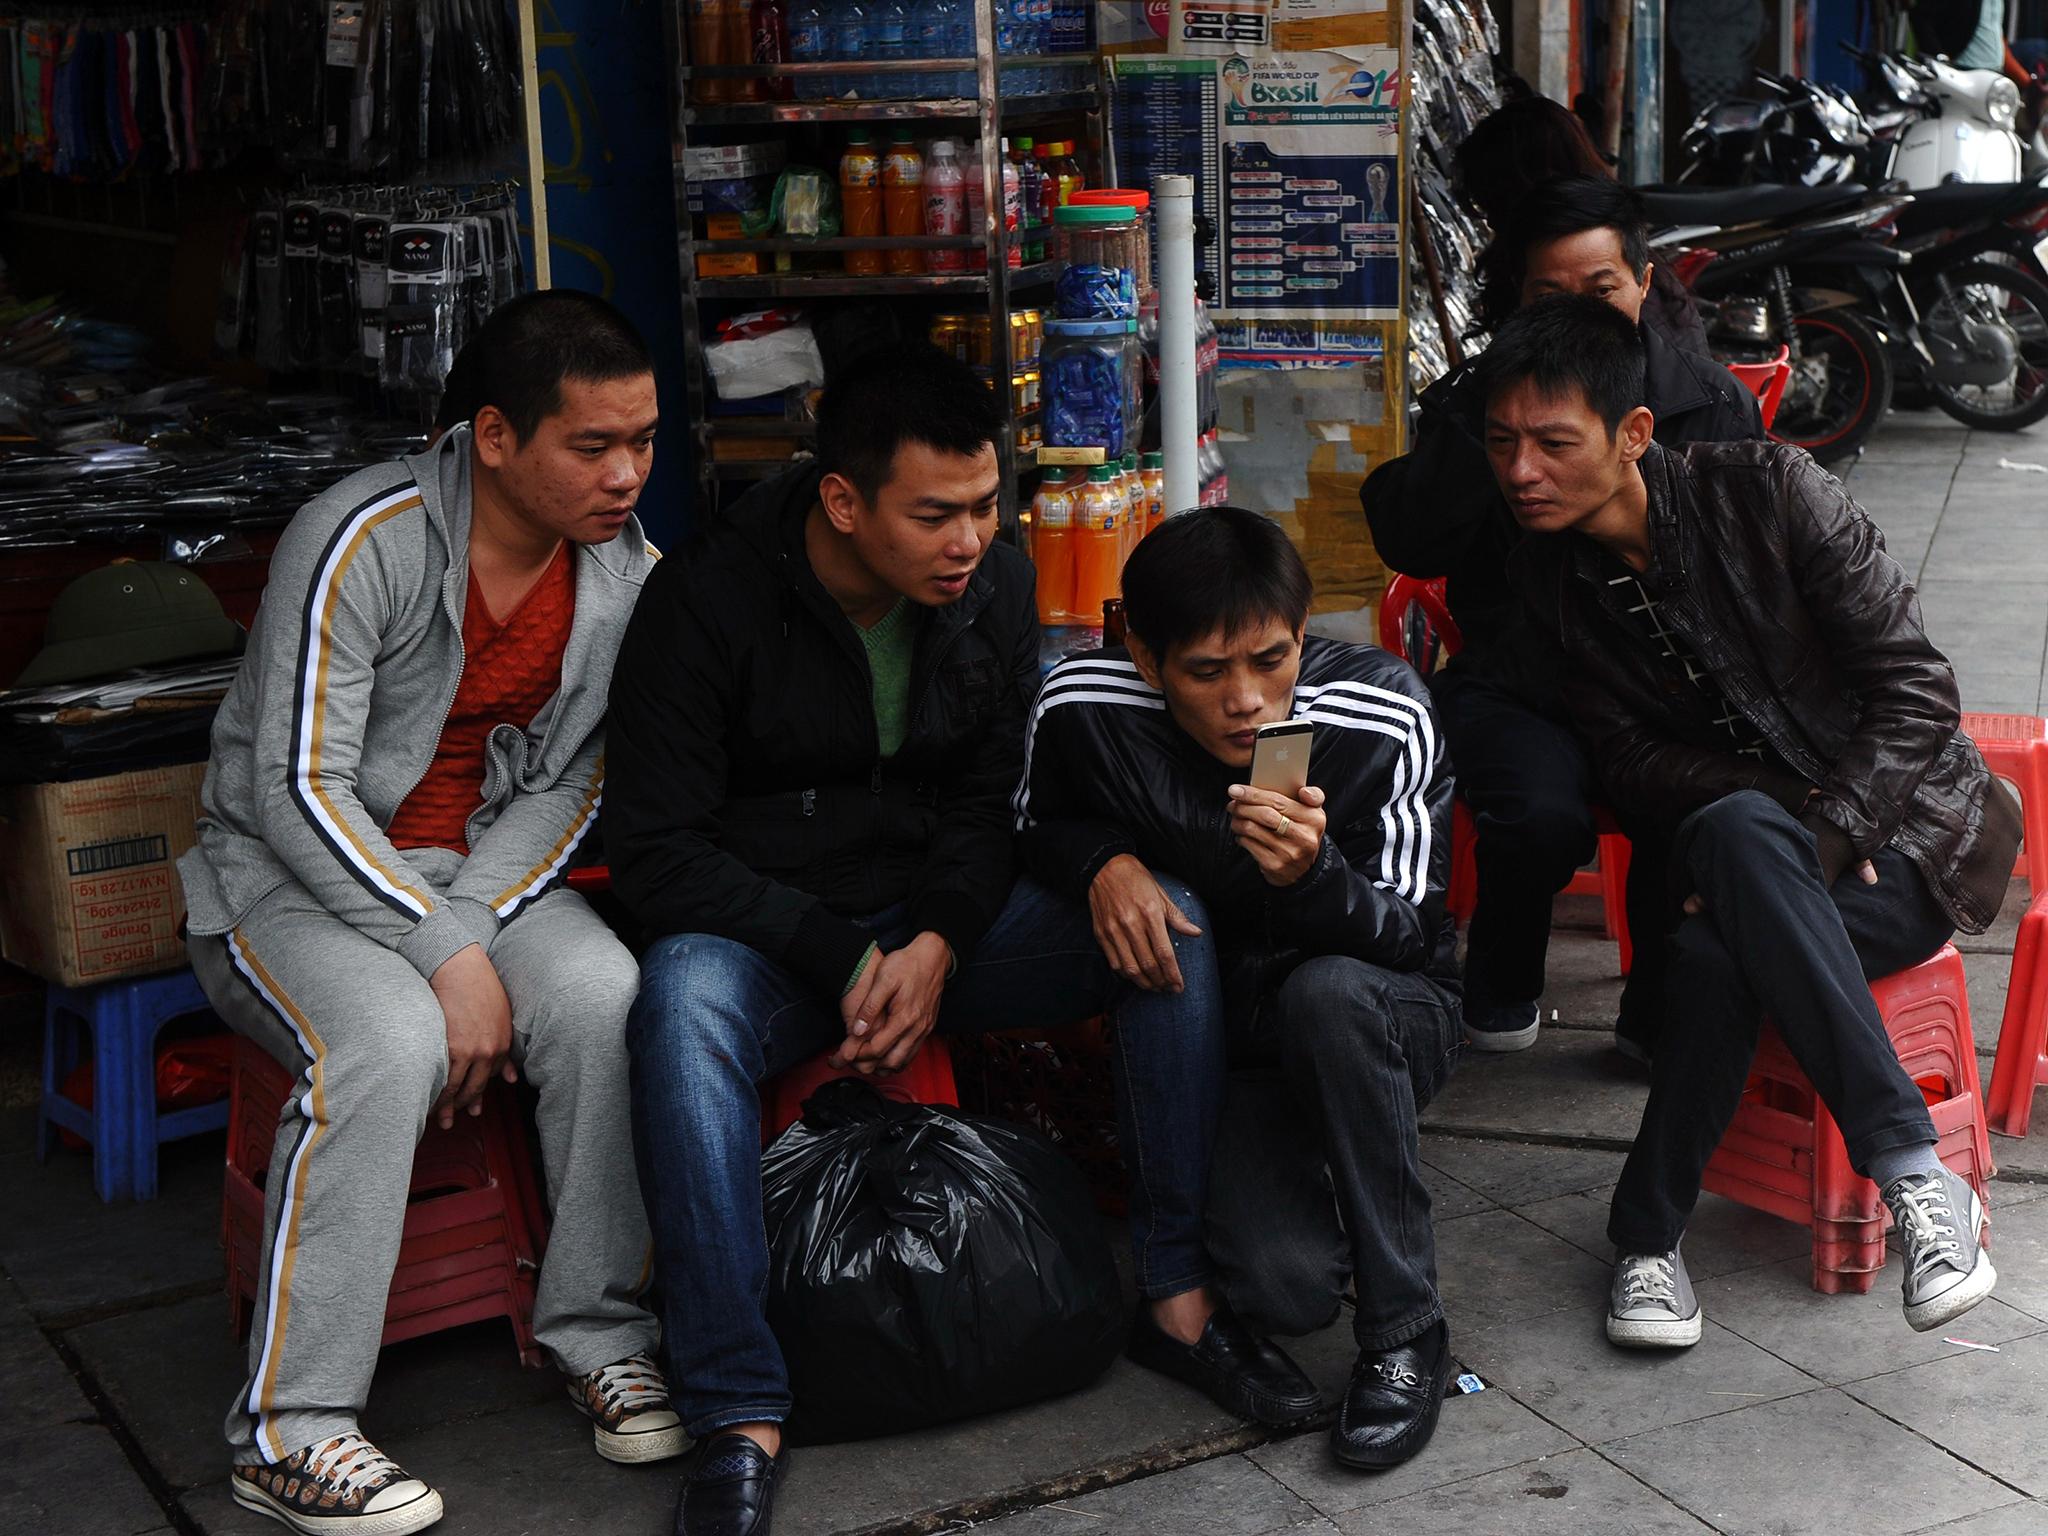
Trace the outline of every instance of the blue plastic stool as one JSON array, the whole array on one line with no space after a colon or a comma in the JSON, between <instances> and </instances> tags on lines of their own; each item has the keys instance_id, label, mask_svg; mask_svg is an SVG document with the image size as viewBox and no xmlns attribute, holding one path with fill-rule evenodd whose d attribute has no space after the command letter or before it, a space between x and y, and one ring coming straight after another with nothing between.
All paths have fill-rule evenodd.
<instances>
[{"instance_id":1,"label":"blue plastic stool","mask_svg":"<svg viewBox=\"0 0 2048 1536\"><path fill-rule=\"evenodd\" d=\"M37 1157L46 1160L61 1127L85 1139L94 1149L94 1187L102 1201L153 1199L158 1192L157 1143L228 1126L229 1100L163 1114L155 1109L155 1039L165 1023L212 1007L190 969L78 988L49 986L46 999L42 1089L38 1124ZM93 1105L88 1109L62 1094L61 1085L82 1059L88 1035L94 1068Z\"/></svg>"}]
</instances>

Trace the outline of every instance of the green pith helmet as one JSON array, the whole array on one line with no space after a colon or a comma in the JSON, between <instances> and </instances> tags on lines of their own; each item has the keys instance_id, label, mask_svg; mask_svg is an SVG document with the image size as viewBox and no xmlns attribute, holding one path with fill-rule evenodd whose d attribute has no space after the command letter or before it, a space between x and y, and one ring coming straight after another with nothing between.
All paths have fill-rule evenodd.
<instances>
[{"instance_id":1,"label":"green pith helmet","mask_svg":"<svg viewBox=\"0 0 2048 1536\"><path fill-rule=\"evenodd\" d=\"M166 562L133 561L110 564L77 577L61 592L51 608L43 648L14 683L15 687L40 687L87 680L155 664L239 653L244 632L226 616L218 599L204 581L183 566Z\"/></svg>"}]
</instances>

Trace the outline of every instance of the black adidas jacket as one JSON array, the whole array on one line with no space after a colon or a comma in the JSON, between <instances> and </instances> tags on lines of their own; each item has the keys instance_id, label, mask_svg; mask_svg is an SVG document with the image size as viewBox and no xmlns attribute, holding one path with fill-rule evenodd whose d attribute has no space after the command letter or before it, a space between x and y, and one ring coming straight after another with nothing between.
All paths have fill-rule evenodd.
<instances>
[{"instance_id":1,"label":"black adidas jacket","mask_svg":"<svg viewBox=\"0 0 2048 1536\"><path fill-rule=\"evenodd\" d=\"M1225 949L1279 956L1346 955L1393 969L1455 976L1454 931L1443 912L1451 849L1452 776L1425 685L1405 663L1383 651L1310 636L1305 639L1292 716L1315 722L1309 781L1325 791L1329 830L1316 866L1292 888L1272 888L1229 831L1227 787L1244 776L1214 759L1170 721L1161 694L1146 684L1121 648L1070 658L1049 674L1032 715L1024 774L1015 803L1022 861L1030 874L1058 893L1083 902L1095 874L1114 856L1131 853L1155 871L1176 876L1203 897Z\"/></svg>"},{"instance_id":2,"label":"black adidas jacket","mask_svg":"<svg viewBox=\"0 0 2048 1536\"><path fill-rule=\"evenodd\" d=\"M616 890L650 934L709 933L747 943L836 999L871 938L854 920L906 901L913 926L941 934L963 962L1001 910L1015 875L1008 804L1021 770L1024 721L1039 678L1033 569L1017 549L995 544L959 602L918 615L907 738L893 759L880 759L869 663L860 637L813 573L803 547L803 520L816 499L817 470L800 466L752 492L691 549L656 566L629 624L612 680L603 827Z\"/></svg>"}]
</instances>

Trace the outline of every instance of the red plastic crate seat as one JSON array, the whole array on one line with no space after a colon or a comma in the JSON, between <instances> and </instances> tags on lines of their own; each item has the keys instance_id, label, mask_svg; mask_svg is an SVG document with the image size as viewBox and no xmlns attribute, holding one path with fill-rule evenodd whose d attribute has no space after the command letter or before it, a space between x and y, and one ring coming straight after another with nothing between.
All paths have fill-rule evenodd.
<instances>
[{"instance_id":1,"label":"red plastic crate seat","mask_svg":"<svg viewBox=\"0 0 2048 1536\"><path fill-rule=\"evenodd\" d=\"M532 1313L539 1266L545 1250L548 1220L525 1130L523 1110L509 1085L493 1081L481 1116L460 1116L449 1132L430 1124L416 1153L397 1267L391 1279L381 1343L387 1344L502 1315L512 1324L522 1362L535 1367L547 1363L532 1334ZM280 1114L298 1079L254 1042L237 1040L221 1228L227 1263L231 1316L238 1333L249 1321L263 1258L264 1190Z\"/></svg>"},{"instance_id":2,"label":"red plastic crate seat","mask_svg":"<svg viewBox=\"0 0 2048 1536\"><path fill-rule=\"evenodd\" d=\"M1960 728L1977 744L1991 772L2015 786L2021 799L2023 832L2022 856L2014 873L2024 873L2032 898L2048 892L2048 720L2028 715L1963 713Z\"/></svg>"},{"instance_id":3,"label":"red plastic crate seat","mask_svg":"<svg viewBox=\"0 0 2048 1536\"><path fill-rule=\"evenodd\" d=\"M1378 624L1379 645L1426 674L1431 669L1437 645L1449 656L1462 648L1462 636L1448 609L1445 580L1396 575L1390 582L1381 605ZM1594 808L1599 833L1597 867L1575 873L1565 890L1569 894L1601 897L1606 935L1618 941L1620 974L1627 977L1632 967L1632 943L1627 924L1626 887L1631 846L1606 808ZM1462 926L1477 907L1476 828L1469 809L1460 798L1454 802L1452 862L1445 909Z\"/></svg>"},{"instance_id":4,"label":"red plastic crate seat","mask_svg":"<svg viewBox=\"0 0 2048 1536\"><path fill-rule=\"evenodd\" d=\"M958 1107L959 1101L951 1057L945 1042L935 1035L928 1037L918 1054L903 1071L892 1076L876 1076L868 1079L884 1096L907 1103ZM764 1147L802 1116L803 1102L822 1085L837 1078L860 1076L851 1068L832 1068L828 1051L762 1085Z\"/></svg>"},{"instance_id":5,"label":"red plastic crate seat","mask_svg":"<svg viewBox=\"0 0 2048 1536\"><path fill-rule=\"evenodd\" d=\"M1868 1292L1884 1264L1887 1212L1873 1183L1853 1173L1837 1124L1774 1028L1766 1024L1738 1113L1705 1170L1703 1188L1746 1205L1807 1226L1813 1231L1812 1287L1824 1293ZM1947 945L1924 964L1874 982L1871 991L1901 1064L1927 1099L1943 1163L1970 1180L1982 1199L1994 1171L1983 1110L1961 955Z\"/></svg>"},{"instance_id":6,"label":"red plastic crate seat","mask_svg":"<svg viewBox=\"0 0 2048 1536\"><path fill-rule=\"evenodd\" d=\"M2038 890L2019 928L1987 1105L1991 1130L2020 1138L2027 1135L2035 1090L2048 1081L2048 890Z\"/></svg>"}]
</instances>

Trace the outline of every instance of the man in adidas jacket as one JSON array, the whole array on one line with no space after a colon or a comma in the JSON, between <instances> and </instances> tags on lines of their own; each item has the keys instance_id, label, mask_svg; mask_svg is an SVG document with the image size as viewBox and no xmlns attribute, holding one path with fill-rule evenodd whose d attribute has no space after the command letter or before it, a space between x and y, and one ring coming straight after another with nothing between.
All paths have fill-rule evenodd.
<instances>
[{"instance_id":1,"label":"man in adidas jacket","mask_svg":"<svg viewBox=\"0 0 2048 1536\"><path fill-rule=\"evenodd\" d=\"M558 289L501 307L465 349L477 392L474 418L413 458L360 471L300 509L280 541L244 663L215 723L197 847L181 861L194 969L221 1016L301 1074L277 1124L247 1378L228 1415L235 1500L302 1533L415 1532L441 1518L441 1494L389 1461L360 1431L406 1215L415 1146L428 1123L478 1113L491 1078L523 1076L539 1090L539 1133L554 1217L531 1320L608 1459L635 1462L680 1454L685 1436L652 1360L658 1325L638 1299L649 1250L628 1121L626 1018L638 985L635 961L582 899L558 882L596 815L604 774L603 718L614 655L655 556L632 513L651 461L656 409L651 356L622 315L592 296Z\"/></svg>"},{"instance_id":2,"label":"man in adidas jacket","mask_svg":"<svg viewBox=\"0 0 2048 1536\"><path fill-rule=\"evenodd\" d=\"M1098 946L1135 991L1116 1010L1120 1103L1130 1143L1170 1087L1185 1143L1135 1164L1131 1207L1142 1242L1182 1283L1179 1308L1139 1319L1131 1351L1141 1362L1204 1386L1227 1365L1225 1343L1286 1358L1235 1321L1233 1308L1279 1332L1302 1333L1332 1320L1347 1279L1356 1283L1358 1362L1332 1437L1339 1461L1379 1469L1409 1459L1430 1439L1450 1362L1417 1142L1417 1115L1447 1076L1461 1047L1453 929L1444 916L1453 786L1425 687L1408 666L1378 650L1304 636L1311 578L1278 525L1252 511L1222 508L1177 516L1139 545L1122 578L1130 646L1072 658L1051 672L1033 714L1017 805L1023 863L1038 883L1089 909ZM1314 722L1310 785L1296 800L1247 785L1257 726L1290 719ZM1235 1104L1219 1151L1228 1056L1278 1057L1283 1090L1244 1135ZM1176 1323L1210 1327L1191 1348Z\"/></svg>"}]
</instances>

